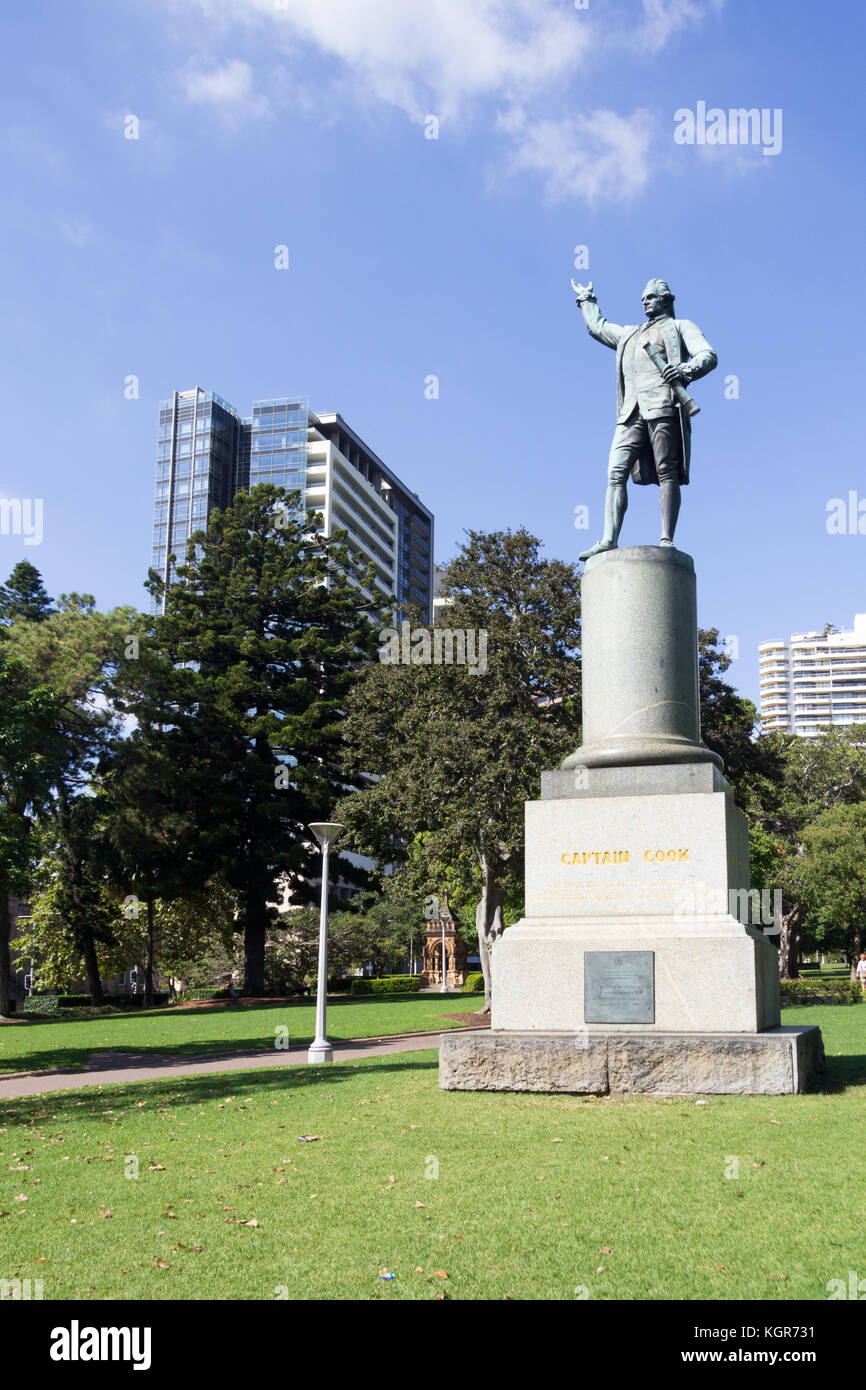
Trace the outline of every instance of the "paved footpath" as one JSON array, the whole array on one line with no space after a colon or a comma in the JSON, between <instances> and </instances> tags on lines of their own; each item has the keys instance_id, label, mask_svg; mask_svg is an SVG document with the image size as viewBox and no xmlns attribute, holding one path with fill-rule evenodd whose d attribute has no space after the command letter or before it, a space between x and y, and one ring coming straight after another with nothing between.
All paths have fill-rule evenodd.
<instances>
[{"instance_id":1,"label":"paved footpath","mask_svg":"<svg viewBox=\"0 0 866 1390\"><path fill-rule=\"evenodd\" d=\"M90 1054L87 1062L75 1067L0 1075L0 1100L63 1090L164 1079L173 1077L290 1066L307 1065L308 1044L279 1052L273 1048L230 1053L187 1055L108 1052ZM333 1042L333 1063L351 1062L367 1058L439 1047L440 1034L436 1032ZM471 1029L456 1028L448 1032L475 1031Z\"/></svg>"}]
</instances>

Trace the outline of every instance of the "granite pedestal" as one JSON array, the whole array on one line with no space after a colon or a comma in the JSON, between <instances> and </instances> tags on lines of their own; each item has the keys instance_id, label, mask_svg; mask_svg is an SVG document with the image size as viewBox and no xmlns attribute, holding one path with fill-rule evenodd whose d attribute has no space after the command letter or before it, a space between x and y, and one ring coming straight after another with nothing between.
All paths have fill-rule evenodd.
<instances>
[{"instance_id":1,"label":"granite pedestal","mask_svg":"<svg viewBox=\"0 0 866 1390\"><path fill-rule=\"evenodd\" d=\"M559 768L542 775L542 799L526 804L526 916L502 935L492 954L493 990L490 1032L441 1038L440 1085L447 1089L525 1089L537 1091L778 1094L803 1089L817 1073L823 1057L818 1029L781 1029L775 924L749 889L748 828L714 753L700 742L695 576L691 558L671 548L633 547L599 554L587 563L582 589L584 742Z\"/></svg>"}]
</instances>

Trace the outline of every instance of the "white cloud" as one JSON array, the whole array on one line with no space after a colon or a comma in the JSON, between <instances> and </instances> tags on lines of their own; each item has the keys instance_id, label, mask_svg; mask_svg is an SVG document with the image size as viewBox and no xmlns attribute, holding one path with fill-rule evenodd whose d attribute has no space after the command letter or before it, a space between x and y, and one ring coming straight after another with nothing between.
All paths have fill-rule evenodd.
<instances>
[{"instance_id":1,"label":"white cloud","mask_svg":"<svg viewBox=\"0 0 866 1390\"><path fill-rule=\"evenodd\" d=\"M337 91L354 102L380 101L401 109L415 122L436 114L445 130L450 122L487 120L504 137L505 171L537 175L550 198L620 199L638 194L646 184L653 125L647 111L623 115L607 109L576 111L575 81L592 61L592 76L597 79L603 61L616 61L636 45L643 52L656 53L678 32L707 18L724 0L629 0L630 14L638 4L639 21L623 29L624 7L580 10L565 0L170 0L176 12L203 14L212 42L223 41L241 26L261 33L278 54L301 66L305 50L316 49L333 66L327 104L333 113ZM188 100L212 103L225 111L262 112L268 101L254 92L252 69L235 58L218 68L187 68L184 78ZM275 103L281 98L272 84L268 89ZM296 88L283 82L281 95Z\"/></svg>"},{"instance_id":2,"label":"white cloud","mask_svg":"<svg viewBox=\"0 0 866 1390\"><path fill-rule=\"evenodd\" d=\"M296 47L299 39L312 44L341 65L357 89L398 106L418 121L431 112L449 120L459 117L480 97L519 99L542 91L551 82L566 79L589 48L589 28L583 14L557 0L283 0L187 0L214 23L240 19L269 24L271 39L282 34L287 48Z\"/></svg>"},{"instance_id":3,"label":"white cloud","mask_svg":"<svg viewBox=\"0 0 866 1390\"><path fill-rule=\"evenodd\" d=\"M589 114L577 114L560 118L532 118L516 107L498 119L498 128L513 138L513 147L508 157L509 168L515 172L531 172L541 177L547 197L553 201L579 196L591 203L629 199L642 191L648 179L648 158L654 123L650 113L641 109L625 117L609 110L597 110Z\"/></svg>"},{"instance_id":4,"label":"white cloud","mask_svg":"<svg viewBox=\"0 0 866 1390\"><path fill-rule=\"evenodd\" d=\"M194 66L187 67L181 75L187 99L192 103L212 104L231 116L242 114L257 116L265 114L268 108L267 98L253 90L253 72L249 64L238 59L232 59L222 65L206 69Z\"/></svg>"},{"instance_id":5,"label":"white cloud","mask_svg":"<svg viewBox=\"0 0 866 1390\"><path fill-rule=\"evenodd\" d=\"M680 30L689 26L702 23L711 12L721 10L724 0L642 0L644 19L635 36L638 45L655 53L661 50L672 36Z\"/></svg>"}]
</instances>

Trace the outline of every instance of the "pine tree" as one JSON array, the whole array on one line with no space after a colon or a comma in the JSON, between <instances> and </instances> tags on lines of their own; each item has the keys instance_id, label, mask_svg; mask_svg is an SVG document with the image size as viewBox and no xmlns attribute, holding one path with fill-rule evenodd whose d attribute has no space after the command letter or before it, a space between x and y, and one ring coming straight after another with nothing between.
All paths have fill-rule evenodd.
<instances>
[{"instance_id":1,"label":"pine tree","mask_svg":"<svg viewBox=\"0 0 866 1390\"><path fill-rule=\"evenodd\" d=\"M39 571L28 561L20 561L14 567L5 585L0 585L0 622L7 624L19 619L35 622L42 621L51 615L53 601L46 593Z\"/></svg>"},{"instance_id":2,"label":"pine tree","mask_svg":"<svg viewBox=\"0 0 866 1390\"><path fill-rule=\"evenodd\" d=\"M237 495L231 509L213 514L206 534L196 532L165 596L165 613L155 620L155 639L165 660L165 733L197 811L197 861L200 873L217 874L238 900L245 952L245 994L263 994L266 933L285 882L297 900L312 899L321 861L306 825L329 817L346 781L339 773L345 705L357 671L376 644L379 624L371 571L361 572L340 534L329 539L316 533L317 516L298 516L295 496L268 484ZM157 594L160 586L154 574L150 588Z\"/></svg>"}]
</instances>

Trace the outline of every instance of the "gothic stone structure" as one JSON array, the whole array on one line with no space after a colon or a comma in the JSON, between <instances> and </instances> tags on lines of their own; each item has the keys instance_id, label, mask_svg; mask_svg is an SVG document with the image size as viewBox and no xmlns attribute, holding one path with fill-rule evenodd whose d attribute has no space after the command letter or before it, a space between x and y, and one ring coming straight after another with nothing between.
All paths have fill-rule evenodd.
<instances>
[{"instance_id":1,"label":"gothic stone structure","mask_svg":"<svg viewBox=\"0 0 866 1390\"><path fill-rule=\"evenodd\" d=\"M447 989L461 990L466 978L467 950L465 942L461 934L459 922L444 900L436 916L428 922L427 931L424 941L422 960L421 989L437 988L442 984L442 967L443 925L446 962L445 982Z\"/></svg>"}]
</instances>

